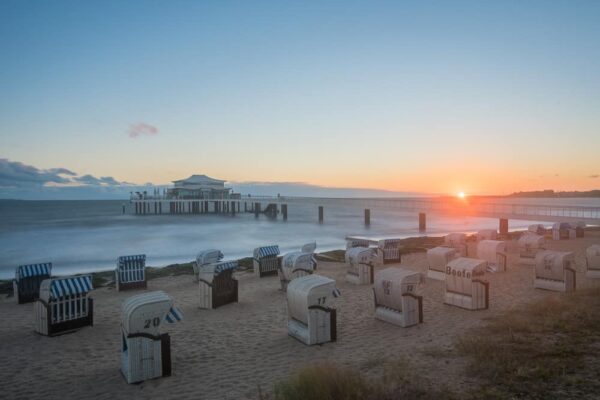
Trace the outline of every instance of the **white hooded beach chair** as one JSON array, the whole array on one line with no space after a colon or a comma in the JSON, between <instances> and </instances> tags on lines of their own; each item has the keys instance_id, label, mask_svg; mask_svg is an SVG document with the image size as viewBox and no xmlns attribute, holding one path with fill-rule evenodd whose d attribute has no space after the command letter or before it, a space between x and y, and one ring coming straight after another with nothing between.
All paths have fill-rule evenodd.
<instances>
[{"instance_id":1,"label":"white hooded beach chair","mask_svg":"<svg viewBox=\"0 0 600 400\"><path fill-rule=\"evenodd\" d=\"M337 340L336 317L336 309L327 306L327 301L330 296L338 297L340 293L336 288L334 280L320 275L312 274L295 279L290 282L287 288L288 326L288 334L306 344L311 345Z\"/></svg>"},{"instance_id":2,"label":"white hooded beach chair","mask_svg":"<svg viewBox=\"0 0 600 400\"><path fill-rule=\"evenodd\" d=\"M552 236L553 240L562 240L576 238L576 229L573 228L570 223L564 222L558 222L553 224L552 229Z\"/></svg>"},{"instance_id":3,"label":"white hooded beach chair","mask_svg":"<svg viewBox=\"0 0 600 400\"><path fill-rule=\"evenodd\" d=\"M487 271L494 272L506 271L507 267L507 257L506 244L504 241L492 240L482 240L477 245L477 258L487 262Z\"/></svg>"},{"instance_id":4,"label":"white hooded beach chair","mask_svg":"<svg viewBox=\"0 0 600 400\"><path fill-rule=\"evenodd\" d=\"M545 235L546 231L546 228L541 224L531 224L533 225L529 225L528 228L527 232L539 235Z\"/></svg>"},{"instance_id":5,"label":"white hooded beach chair","mask_svg":"<svg viewBox=\"0 0 600 400\"><path fill-rule=\"evenodd\" d=\"M390 239L382 239L378 241L378 248L381 255L380 259L381 259L383 264L390 264L401 263L401 252L400 248L401 238L392 238Z\"/></svg>"},{"instance_id":6,"label":"white hooded beach chair","mask_svg":"<svg viewBox=\"0 0 600 400\"><path fill-rule=\"evenodd\" d=\"M281 266L279 269L279 274L282 290L286 291L289 282L297 278L311 274L314 272L316 264L313 253L297 252L293 252L283 255L281 262Z\"/></svg>"},{"instance_id":7,"label":"white hooded beach chair","mask_svg":"<svg viewBox=\"0 0 600 400\"><path fill-rule=\"evenodd\" d=\"M238 302L238 281L233 278L233 272L238 266L238 260L233 261L222 261L212 264L204 265L200 267L199 280L200 308L207 309L213 309L229 303Z\"/></svg>"},{"instance_id":8,"label":"white hooded beach chair","mask_svg":"<svg viewBox=\"0 0 600 400\"><path fill-rule=\"evenodd\" d=\"M196 261L193 265L194 274L197 281L198 280L199 274L202 266L216 263L223 259L224 255L220 250L216 249L209 249L200 252L196 257Z\"/></svg>"},{"instance_id":9,"label":"white hooded beach chair","mask_svg":"<svg viewBox=\"0 0 600 400\"><path fill-rule=\"evenodd\" d=\"M535 260L535 272L534 287L536 288L562 292L575 290L576 284L575 258L573 252L568 252L544 250L537 253Z\"/></svg>"},{"instance_id":10,"label":"white hooded beach chair","mask_svg":"<svg viewBox=\"0 0 600 400\"><path fill-rule=\"evenodd\" d=\"M118 258L115 274L116 287L118 291L133 289L147 288L147 283L145 271L145 266L146 256L142 254L143 255L136 255L122 256Z\"/></svg>"},{"instance_id":11,"label":"white hooded beach chair","mask_svg":"<svg viewBox=\"0 0 600 400\"><path fill-rule=\"evenodd\" d=\"M600 278L600 244L595 244L587 248L586 253L586 276L589 278Z\"/></svg>"},{"instance_id":12,"label":"white hooded beach chair","mask_svg":"<svg viewBox=\"0 0 600 400\"><path fill-rule=\"evenodd\" d=\"M346 249L349 249L355 247L370 247L371 243L370 239L365 238L355 237L348 236L350 237L346 237Z\"/></svg>"},{"instance_id":13,"label":"white hooded beach chair","mask_svg":"<svg viewBox=\"0 0 600 400\"><path fill-rule=\"evenodd\" d=\"M377 249L373 248L358 247L354 247L347 250L346 251L345 257L348 268L346 276L346 280L351 283L358 284L372 284L374 279L374 269L377 259Z\"/></svg>"},{"instance_id":14,"label":"white hooded beach chair","mask_svg":"<svg viewBox=\"0 0 600 400\"><path fill-rule=\"evenodd\" d=\"M527 232L518 239L517 243L519 258L519 263L529 265L535 265L535 257L539 251L545 248L546 241L545 237L529 232Z\"/></svg>"},{"instance_id":15,"label":"white hooded beach chair","mask_svg":"<svg viewBox=\"0 0 600 400\"><path fill-rule=\"evenodd\" d=\"M39 297L34 304L35 331L43 335L52 336L76 330L82 327L93 325L93 300L87 296L93 288L91 275L56 278L46 279L41 283Z\"/></svg>"},{"instance_id":16,"label":"white hooded beach chair","mask_svg":"<svg viewBox=\"0 0 600 400\"><path fill-rule=\"evenodd\" d=\"M254 274L259 277L274 275L278 275L279 261L278 256L280 253L279 246L275 245L265 246L254 249L253 256L253 260Z\"/></svg>"},{"instance_id":17,"label":"white hooded beach chair","mask_svg":"<svg viewBox=\"0 0 600 400\"><path fill-rule=\"evenodd\" d=\"M418 286L422 280L422 276L420 273L400 268L393 267L384 269L375 274L375 280L373 289L375 305L375 317L380 320L394 324L403 327L408 327L423 322L423 297L416 294Z\"/></svg>"},{"instance_id":18,"label":"white hooded beach chair","mask_svg":"<svg viewBox=\"0 0 600 400\"><path fill-rule=\"evenodd\" d=\"M175 323L183 319L181 312L174 307L172 298L163 291L154 291L133 296L125 300L122 305L121 320L121 333L122 337L121 356L121 371L127 383L134 383L165 376L171 376L171 362L170 335L160 333L160 327L165 323Z\"/></svg>"},{"instance_id":19,"label":"white hooded beach chair","mask_svg":"<svg viewBox=\"0 0 600 400\"><path fill-rule=\"evenodd\" d=\"M486 271L487 262L483 260L460 257L449 262L447 266L445 285L445 304L451 305L470 310L480 310L489 308L489 283L481 279Z\"/></svg>"},{"instance_id":20,"label":"white hooded beach chair","mask_svg":"<svg viewBox=\"0 0 600 400\"><path fill-rule=\"evenodd\" d=\"M468 255L468 248L466 240L466 234L462 233L450 233L444 237L444 246L456 249L458 256L465 257Z\"/></svg>"},{"instance_id":21,"label":"white hooded beach chair","mask_svg":"<svg viewBox=\"0 0 600 400\"><path fill-rule=\"evenodd\" d=\"M38 264L22 265L16 268L15 273L15 278L13 281L14 296L17 304L21 304L35 301L39 296L40 286L43 280L51 278L52 263L42 263Z\"/></svg>"},{"instance_id":22,"label":"white hooded beach chair","mask_svg":"<svg viewBox=\"0 0 600 400\"><path fill-rule=\"evenodd\" d=\"M483 229L478 231L476 236L478 242L482 240L497 240L498 236L498 234L497 230L493 229Z\"/></svg>"},{"instance_id":23,"label":"white hooded beach chair","mask_svg":"<svg viewBox=\"0 0 600 400\"><path fill-rule=\"evenodd\" d=\"M457 256L457 251L453 248L440 246L427 250L427 258L429 266L428 269L427 277L432 279L441 280L446 280L446 268L449 262Z\"/></svg>"}]
</instances>

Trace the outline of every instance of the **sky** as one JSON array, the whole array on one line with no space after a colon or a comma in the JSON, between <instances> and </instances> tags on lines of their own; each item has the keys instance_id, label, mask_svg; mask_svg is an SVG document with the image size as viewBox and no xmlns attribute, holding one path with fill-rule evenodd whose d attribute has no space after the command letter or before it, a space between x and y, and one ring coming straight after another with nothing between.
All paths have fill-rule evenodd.
<instances>
[{"instance_id":1,"label":"sky","mask_svg":"<svg viewBox=\"0 0 600 400\"><path fill-rule=\"evenodd\" d=\"M248 1L2 1L0 8L0 196L18 196L20 190L72 190L73 186L106 188L149 183L162 184L194 174L204 174L232 182L293 182L326 187L379 189L393 192L503 194L524 190L587 190L600 188L600 1L320 1L316 2Z\"/></svg>"}]
</instances>

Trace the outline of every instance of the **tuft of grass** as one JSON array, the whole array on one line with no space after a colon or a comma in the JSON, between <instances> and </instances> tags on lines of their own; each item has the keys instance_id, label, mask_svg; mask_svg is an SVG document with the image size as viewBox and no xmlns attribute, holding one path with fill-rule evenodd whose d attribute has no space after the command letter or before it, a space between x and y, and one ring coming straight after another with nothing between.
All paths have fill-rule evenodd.
<instances>
[{"instance_id":1,"label":"tuft of grass","mask_svg":"<svg viewBox=\"0 0 600 400\"><path fill-rule=\"evenodd\" d=\"M600 289L596 288L555 296L550 296L538 302L514 310L491 320L486 326L476 329L459 339L456 344L458 351L469 357L469 372L494 386L481 393L481 398L557 398L593 398L594 393L600 393L600 383L595 377L600 376L600 345Z\"/></svg>"},{"instance_id":2,"label":"tuft of grass","mask_svg":"<svg viewBox=\"0 0 600 400\"><path fill-rule=\"evenodd\" d=\"M193 275L193 270L192 262L186 263L169 265L165 267L158 268L154 267L146 267L146 273L147 279L153 279L161 277L169 276L186 275Z\"/></svg>"},{"instance_id":3,"label":"tuft of grass","mask_svg":"<svg viewBox=\"0 0 600 400\"><path fill-rule=\"evenodd\" d=\"M434 388L411 373L410 366L402 359L391 361L380 361L376 368L378 372L376 377L369 376L354 369L329 362L314 364L301 369L285 381L276 384L274 391L274 400L435 400L450 400L458 398L446 390ZM261 393L261 399L268 398Z\"/></svg>"}]
</instances>

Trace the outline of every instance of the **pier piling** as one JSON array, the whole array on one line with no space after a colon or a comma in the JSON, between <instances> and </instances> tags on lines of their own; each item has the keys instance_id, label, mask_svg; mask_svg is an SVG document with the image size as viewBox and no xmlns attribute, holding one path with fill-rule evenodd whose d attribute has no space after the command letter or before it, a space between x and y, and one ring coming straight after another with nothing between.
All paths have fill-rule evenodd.
<instances>
[{"instance_id":1,"label":"pier piling","mask_svg":"<svg viewBox=\"0 0 600 400\"><path fill-rule=\"evenodd\" d=\"M365 209L364 212L364 222L365 226L369 226L370 224L370 209Z\"/></svg>"},{"instance_id":2,"label":"pier piling","mask_svg":"<svg viewBox=\"0 0 600 400\"><path fill-rule=\"evenodd\" d=\"M318 215L319 223L323 223L324 217L324 208L323 206L319 206L318 209Z\"/></svg>"},{"instance_id":3,"label":"pier piling","mask_svg":"<svg viewBox=\"0 0 600 400\"><path fill-rule=\"evenodd\" d=\"M282 215L284 222L285 220L286 222L288 213L287 204L283 204L282 203L281 208Z\"/></svg>"},{"instance_id":4,"label":"pier piling","mask_svg":"<svg viewBox=\"0 0 600 400\"><path fill-rule=\"evenodd\" d=\"M420 214L419 212L419 231L422 232L426 231L426 213L421 212Z\"/></svg>"},{"instance_id":5,"label":"pier piling","mask_svg":"<svg viewBox=\"0 0 600 400\"><path fill-rule=\"evenodd\" d=\"M500 235L507 235L508 233L508 219L502 218L500 218L499 223L499 231Z\"/></svg>"}]
</instances>

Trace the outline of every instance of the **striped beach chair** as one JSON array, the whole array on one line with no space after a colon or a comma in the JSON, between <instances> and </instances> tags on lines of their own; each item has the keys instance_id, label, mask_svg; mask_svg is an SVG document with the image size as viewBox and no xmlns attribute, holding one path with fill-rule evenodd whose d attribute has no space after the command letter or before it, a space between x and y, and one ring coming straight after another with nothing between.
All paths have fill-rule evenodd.
<instances>
[{"instance_id":1,"label":"striped beach chair","mask_svg":"<svg viewBox=\"0 0 600 400\"><path fill-rule=\"evenodd\" d=\"M280 254L279 246L275 245L270 246L265 246L254 249L253 256L253 260L254 274L259 277L271 275L278 275L279 261L278 255Z\"/></svg>"},{"instance_id":2,"label":"striped beach chair","mask_svg":"<svg viewBox=\"0 0 600 400\"><path fill-rule=\"evenodd\" d=\"M52 263L42 263L40 264L22 265L16 268L15 273L15 278L13 281L14 297L18 304L21 304L35 301L39 296L39 292L42 281L51 277Z\"/></svg>"},{"instance_id":3,"label":"striped beach chair","mask_svg":"<svg viewBox=\"0 0 600 400\"><path fill-rule=\"evenodd\" d=\"M196 258L196 262L192 264L196 281L198 281L200 272L202 266L210 264L216 263L223 259L224 255L220 250L216 249L210 249L199 252Z\"/></svg>"},{"instance_id":4,"label":"striped beach chair","mask_svg":"<svg viewBox=\"0 0 600 400\"><path fill-rule=\"evenodd\" d=\"M327 301L331 296L338 297L340 293L335 284L335 280L319 275L314 274L297 278L290 282L287 288L288 328L288 334L303 343L309 345L318 344L337 340L337 326L336 309L327 306Z\"/></svg>"},{"instance_id":5,"label":"striped beach chair","mask_svg":"<svg viewBox=\"0 0 600 400\"><path fill-rule=\"evenodd\" d=\"M122 339L121 354L121 371L125 379L129 383L141 382L147 380L171 375L171 360L170 337L167 333L160 334L160 328L165 323L171 324L181 321L183 317L182 313L174 306L172 298L164 292L160 291L144 293L133 296L125 300L122 305L121 322L121 335Z\"/></svg>"},{"instance_id":6,"label":"striped beach chair","mask_svg":"<svg viewBox=\"0 0 600 400\"><path fill-rule=\"evenodd\" d=\"M403 327L409 327L423 322L423 297L416 294L418 287L422 280L422 276L420 273L405 269L392 267L381 270L375 276L375 280L373 289L375 305L375 318L390 323Z\"/></svg>"},{"instance_id":7,"label":"striped beach chair","mask_svg":"<svg viewBox=\"0 0 600 400\"><path fill-rule=\"evenodd\" d=\"M238 261L224 261L211 264L200 266L200 271L198 276L199 280L200 308L207 309L213 309L223 305L238 301L238 281L233 278L233 272L238 266Z\"/></svg>"},{"instance_id":8,"label":"striped beach chair","mask_svg":"<svg viewBox=\"0 0 600 400\"><path fill-rule=\"evenodd\" d=\"M118 291L133 289L147 289L147 283L145 271L145 267L146 255L136 255L120 256L117 261L117 267L115 272L116 278L116 286Z\"/></svg>"},{"instance_id":9,"label":"striped beach chair","mask_svg":"<svg viewBox=\"0 0 600 400\"><path fill-rule=\"evenodd\" d=\"M44 335L53 336L73 331L85 326L93 326L93 300L87 296L93 288L91 275L45 279L41 284L39 298L34 304L35 331Z\"/></svg>"}]
</instances>

